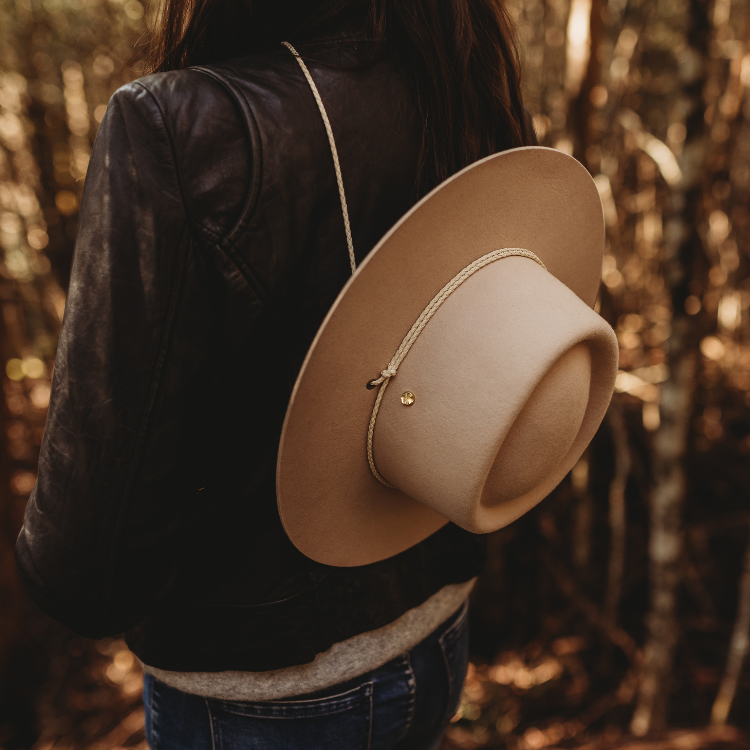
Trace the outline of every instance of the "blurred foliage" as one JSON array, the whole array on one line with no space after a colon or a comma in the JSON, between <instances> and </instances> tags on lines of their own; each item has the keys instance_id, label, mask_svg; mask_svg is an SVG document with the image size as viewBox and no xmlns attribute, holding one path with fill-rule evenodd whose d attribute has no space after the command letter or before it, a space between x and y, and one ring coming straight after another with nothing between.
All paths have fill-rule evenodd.
<instances>
[{"instance_id":1,"label":"blurred foliage","mask_svg":"<svg viewBox=\"0 0 750 750\"><path fill-rule=\"evenodd\" d=\"M590 169L602 198L607 230L600 312L614 325L622 349L615 399L596 440L567 480L545 503L492 540L492 567L476 593L473 612L476 658L459 714L449 734L454 748L503 747L531 750L552 746L629 747L634 733L655 738L637 747L745 747L748 737L725 727L750 728L750 674L742 670L750 625L750 578L746 573L750 483L750 345L748 235L750 228L750 72L748 3L743 0L571 0L526 0L517 10L524 55L527 99L540 142L575 155ZM707 727L712 731L659 734L669 727Z\"/></svg>"},{"instance_id":2,"label":"blurred foliage","mask_svg":"<svg viewBox=\"0 0 750 750\"><path fill-rule=\"evenodd\" d=\"M144 34L144 7L136 0L0 0L0 317L0 354L3 370L4 407L0 412L0 561L0 747L8 749L37 747L110 748L143 744L143 713L140 703L141 680L139 666L121 641L91 643L74 637L36 610L21 592L13 565L13 544L21 522L25 499L32 490L50 390L50 379L76 232L78 207L93 139L113 89L137 75L131 64L136 59L138 39Z\"/></svg>"},{"instance_id":3,"label":"blurred foliage","mask_svg":"<svg viewBox=\"0 0 750 750\"><path fill-rule=\"evenodd\" d=\"M572 153L590 169L602 199L608 234L599 311L616 329L622 352L615 401L593 445L559 489L536 510L490 538L490 564L473 597L473 660L461 706L445 742L446 748L536 750L547 747L750 748L750 674L743 669L750 630L750 258L750 65L748 0L516 0L526 96L540 143ZM113 89L138 75L137 57L144 32L144 8L138 0L0 0L0 354L4 368L0 440L0 748L111 748L143 745L140 668L120 640L93 643L74 637L43 616L21 594L13 567L12 547L33 482L49 393L56 338L62 315L82 185L95 132Z\"/></svg>"}]
</instances>

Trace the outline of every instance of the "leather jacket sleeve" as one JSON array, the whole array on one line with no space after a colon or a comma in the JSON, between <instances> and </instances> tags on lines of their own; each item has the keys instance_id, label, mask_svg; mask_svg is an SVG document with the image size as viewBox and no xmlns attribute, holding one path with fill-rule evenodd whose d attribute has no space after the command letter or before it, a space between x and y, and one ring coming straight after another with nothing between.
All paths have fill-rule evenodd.
<instances>
[{"instance_id":1,"label":"leather jacket sleeve","mask_svg":"<svg viewBox=\"0 0 750 750\"><path fill-rule=\"evenodd\" d=\"M70 287L55 365L52 395L40 459L39 478L30 498L16 549L17 564L28 591L44 610L76 632L91 637L120 632L140 620L169 587L182 552L180 543L201 486L200 461L208 416L207 395L216 379L216 353L221 344L222 276L194 237L198 236L185 208L187 197L178 164L187 159L180 144L202 128L220 91L204 97L204 121L189 111L166 113L150 86L136 82L120 89L112 98L96 139L85 187ZM193 72L187 83L205 87L206 77ZM211 183L211 169L203 170L203 184ZM234 153L232 158L245 168L246 160ZM167 81L185 84L185 76ZM219 117L232 113L231 103ZM222 183L220 164L216 184Z\"/></svg>"}]
</instances>

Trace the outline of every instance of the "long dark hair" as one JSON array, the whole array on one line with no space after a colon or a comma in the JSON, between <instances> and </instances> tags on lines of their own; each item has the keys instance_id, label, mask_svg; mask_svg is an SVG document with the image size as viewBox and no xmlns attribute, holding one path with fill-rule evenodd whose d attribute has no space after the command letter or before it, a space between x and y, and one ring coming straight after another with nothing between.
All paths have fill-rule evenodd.
<instances>
[{"instance_id":1,"label":"long dark hair","mask_svg":"<svg viewBox=\"0 0 750 750\"><path fill-rule=\"evenodd\" d=\"M149 54L150 70L156 72L221 61L256 51L277 49L282 39L299 44L321 38L335 29L348 28L374 43L377 56L387 50L399 54L413 85L424 128L420 170L422 187L426 190L481 157L512 147L530 144L532 135L523 107L520 83L520 66L512 21L502 0L164 0L155 22Z\"/></svg>"}]
</instances>

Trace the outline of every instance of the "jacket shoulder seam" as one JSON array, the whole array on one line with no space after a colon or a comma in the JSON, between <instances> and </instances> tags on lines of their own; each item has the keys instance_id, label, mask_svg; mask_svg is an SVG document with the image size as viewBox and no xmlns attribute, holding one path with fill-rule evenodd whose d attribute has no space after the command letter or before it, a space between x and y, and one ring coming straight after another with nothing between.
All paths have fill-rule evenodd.
<instances>
[{"instance_id":1,"label":"jacket shoulder seam","mask_svg":"<svg viewBox=\"0 0 750 750\"><path fill-rule=\"evenodd\" d=\"M223 240L231 242L243 231L254 215L259 199L263 166L263 158L261 141L258 125L254 114L246 99L229 80L215 71L205 67L197 66L189 69L212 79L225 90L235 103L243 115L244 124L251 147L252 153L252 181L239 217L232 228L223 236Z\"/></svg>"},{"instance_id":2,"label":"jacket shoulder seam","mask_svg":"<svg viewBox=\"0 0 750 750\"><path fill-rule=\"evenodd\" d=\"M169 146L172 168L175 176L184 215L187 223L187 206L180 174L177 166L177 162L173 140L166 124L166 120L163 109L158 99L150 89L139 80L135 80L132 85L137 86L145 92L153 102L159 114L161 128L163 131Z\"/></svg>"}]
</instances>

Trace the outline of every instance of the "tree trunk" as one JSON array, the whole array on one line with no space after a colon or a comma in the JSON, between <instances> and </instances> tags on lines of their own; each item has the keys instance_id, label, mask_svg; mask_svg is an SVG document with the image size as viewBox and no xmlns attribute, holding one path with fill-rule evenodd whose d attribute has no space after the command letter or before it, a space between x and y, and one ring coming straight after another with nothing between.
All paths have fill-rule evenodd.
<instances>
[{"instance_id":1,"label":"tree trunk","mask_svg":"<svg viewBox=\"0 0 750 750\"><path fill-rule=\"evenodd\" d=\"M677 619L677 598L680 579L680 559L682 547L682 510L685 487L685 476L682 464L692 412L696 358L685 342L688 332L684 325L675 325L670 345L670 356L673 349L680 356L670 357L671 377L662 388L661 425L655 436L653 448L655 481L650 498L650 537L649 544L651 605L647 620L648 635L644 651L644 661L637 707L630 726L635 735L666 728L671 669L679 631Z\"/></svg>"},{"instance_id":2,"label":"tree trunk","mask_svg":"<svg viewBox=\"0 0 750 750\"><path fill-rule=\"evenodd\" d=\"M671 671L679 633L677 610L682 544L682 512L686 482L683 464L693 410L699 337L695 319L686 314L685 304L698 259L702 256L702 243L696 228L702 212L703 182L706 152L704 110L702 92L705 81L706 60L710 30L706 0L690 0L689 49L682 52L682 98L687 112L685 145L681 158L682 180L672 191L669 225L666 232L664 277L671 296L673 315L671 336L668 342L667 359L670 377L661 388L660 423L653 440L653 485L649 500L650 524L649 555L650 587L650 610L647 616L647 635L637 704L630 730L638 736L667 727Z\"/></svg>"}]
</instances>

